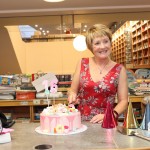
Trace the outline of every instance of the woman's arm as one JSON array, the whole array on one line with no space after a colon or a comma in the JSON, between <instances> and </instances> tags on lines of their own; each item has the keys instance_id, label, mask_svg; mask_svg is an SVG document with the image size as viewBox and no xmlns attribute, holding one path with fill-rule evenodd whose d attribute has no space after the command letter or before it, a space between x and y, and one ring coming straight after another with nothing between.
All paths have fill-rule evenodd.
<instances>
[{"instance_id":1,"label":"woman's arm","mask_svg":"<svg viewBox=\"0 0 150 150\"><path fill-rule=\"evenodd\" d=\"M118 103L114 109L119 115L123 113L127 108L128 104L128 90L127 75L126 70L123 66L120 73L119 80L117 94Z\"/></svg>"},{"instance_id":2,"label":"woman's arm","mask_svg":"<svg viewBox=\"0 0 150 150\"><path fill-rule=\"evenodd\" d=\"M73 76L71 87L68 93L68 99L69 103L74 103L74 104L78 103L77 96L79 87L80 73L81 64L81 60L80 60L77 65L75 71L74 75Z\"/></svg>"}]
</instances>

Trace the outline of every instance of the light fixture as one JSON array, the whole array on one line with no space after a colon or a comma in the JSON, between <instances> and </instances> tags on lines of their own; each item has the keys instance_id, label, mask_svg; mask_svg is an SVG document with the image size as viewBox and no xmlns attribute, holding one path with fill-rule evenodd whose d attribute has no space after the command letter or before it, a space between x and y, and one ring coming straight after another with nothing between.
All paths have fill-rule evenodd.
<instances>
[{"instance_id":1,"label":"light fixture","mask_svg":"<svg viewBox=\"0 0 150 150\"><path fill-rule=\"evenodd\" d=\"M78 35L78 36L74 38L73 43L74 48L78 51L83 51L87 49L86 43L85 40L85 36L81 35Z\"/></svg>"},{"instance_id":2,"label":"light fixture","mask_svg":"<svg viewBox=\"0 0 150 150\"><path fill-rule=\"evenodd\" d=\"M63 0L43 0L46 2L61 2L65 0Z\"/></svg>"}]
</instances>

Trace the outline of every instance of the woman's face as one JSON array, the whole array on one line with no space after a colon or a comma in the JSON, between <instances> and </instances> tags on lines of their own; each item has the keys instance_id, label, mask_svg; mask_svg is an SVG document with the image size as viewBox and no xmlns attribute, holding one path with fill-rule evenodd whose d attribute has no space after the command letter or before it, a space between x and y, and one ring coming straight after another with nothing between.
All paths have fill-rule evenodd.
<instances>
[{"instance_id":1,"label":"woman's face","mask_svg":"<svg viewBox=\"0 0 150 150\"><path fill-rule=\"evenodd\" d=\"M108 37L107 36L103 36L101 37L97 37L93 39L92 48L93 46L93 52L94 56L95 56L102 59L107 58L108 58L109 54L110 56L111 50L111 43Z\"/></svg>"}]
</instances>

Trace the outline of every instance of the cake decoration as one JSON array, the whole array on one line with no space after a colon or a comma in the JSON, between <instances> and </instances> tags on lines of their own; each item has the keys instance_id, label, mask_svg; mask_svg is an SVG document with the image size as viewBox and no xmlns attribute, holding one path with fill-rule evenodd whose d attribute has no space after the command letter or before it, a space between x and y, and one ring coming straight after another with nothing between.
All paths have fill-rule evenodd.
<instances>
[{"instance_id":1,"label":"cake decoration","mask_svg":"<svg viewBox=\"0 0 150 150\"><path fill-rule=\"evenodd\" d=\"M45 88L45 92L44 92L46 96L48 105L49 108L49 103L50 103L48 99L48 97L50 93L48 89L48 80L45 80L41 83L43 84Z\"/></svg>"},{"instance_id":2,"label":"cake decoration","mask_svg":"<svg viewBox=\"0 0 150 150\"><path fill-rule=\"evenodd\" d=\"M44 92L47 98L48 106L49 108L49 99L48 98L50 93L54 94L57 93L58 86L57 85L58 80L54 80L56 79L50 81L50 89L49 91L48 88L49 87L48 84L49 81L47 80L45 80L41 83L43 84L45 88L45 92ZM53 94L53 101L55 105L55 97Z\"/></svg>"},{"instance_id":3,"label":"cake decoration","mask_svg":"<svg viewBox=\"0 0 150 150\"><path fill-rule=\"evenodd\" d=\"M57 85L58 80L52 80L50 83L50 93L54 94L57 93L58 86ZM53 94L53 102L55 106L55 96Z\"/></svg>"}]
</instances>

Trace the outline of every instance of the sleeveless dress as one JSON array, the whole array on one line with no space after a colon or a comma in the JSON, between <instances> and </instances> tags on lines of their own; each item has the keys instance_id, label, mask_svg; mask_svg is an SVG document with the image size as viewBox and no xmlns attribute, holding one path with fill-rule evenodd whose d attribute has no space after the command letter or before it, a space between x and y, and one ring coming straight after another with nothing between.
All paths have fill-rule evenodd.
<instances>
[{"instance_id":1,"label":"sleeveless dress","mask_svg":"<svg viewBox=\"0 0 150 150\"><path fill-rule=\"evenodd\" d=\"M114 104L117 91L119 75L121 70L122 66L121 64L116 64L100 81L96 82L93 81L90 74L89 67L89 58L82 58L81 63L80 77L79 90L78 97L80 104L78 105L78 109L81 113L82 122L84 120L91 120L93 117L94 116L101 113L102 114L104 114L107 106L107 102L111 102L109 103L113 106Z\"/></svg>"}]
</instances>

